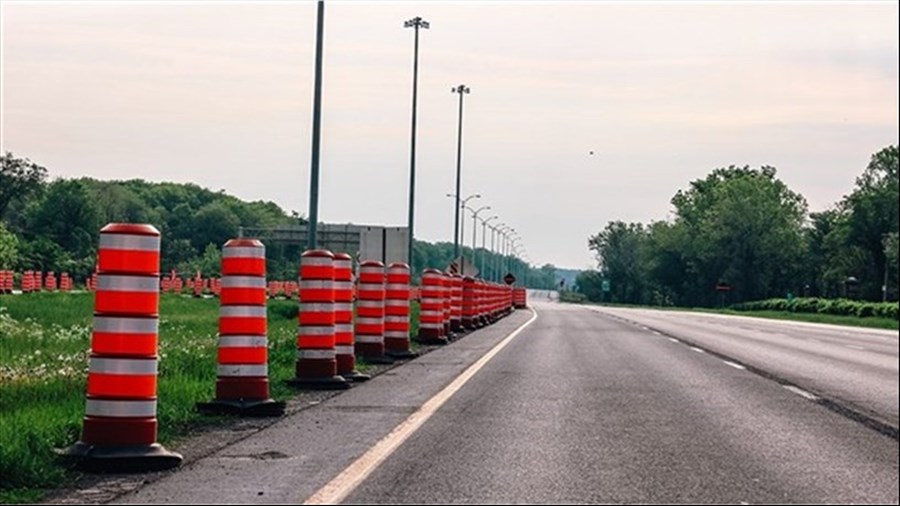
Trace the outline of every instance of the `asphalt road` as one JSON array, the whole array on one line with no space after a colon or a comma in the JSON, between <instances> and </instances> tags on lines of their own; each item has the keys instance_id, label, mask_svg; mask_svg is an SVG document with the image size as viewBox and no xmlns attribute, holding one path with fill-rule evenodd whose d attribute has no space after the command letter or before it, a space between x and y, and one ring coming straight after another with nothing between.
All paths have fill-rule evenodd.
<instances>
[{"instance_id":1,"label":"asphalt road","mask_svg":"<svg viewBox=\"0 0 900 506\"><path fill-rule=\"evenodd\" d=\"M580 306L538 305L539 319L497 356L432 419L347 498L346 503L636 503L720 503L898 502L898 441L807 400L771 381L660 335L609 318Z\"/></svg>"},{"instance_id":2,"label":"asphalt road","mask_svg":"<svg viewBox=\"0 0 900 506\"><path fill-rule=\"evenodd\" d=\"M597 307L592 309L660 331L704 349L722 354L746 365L758 368L785 382L790 383L819 396L833 400L897 429L900 413L900 342L897 331L872 329L689 312Z\"/></svg>"},{"instance_id":3,"label":"asphalt road","mask_svg":"<svg viewBox=\"0 0 900 506\"><path fill-rule=\"evenodd\" d=\"M685 342L582 306L537 302L538 317L494 357L346 497L344 503L813 503L829 502L898 503L898 440L804 397L775 381ZM166 502L293 503L305 501L531 315L521 310L515 315L289 418L233 446L140 488L136 493L120 498L122 502ZM894 341L894 388L896 392L896 345ZM836 358L830 368L842 368ZM846 348L848 355L862 351Z\"/></svg>"}]
</instances>

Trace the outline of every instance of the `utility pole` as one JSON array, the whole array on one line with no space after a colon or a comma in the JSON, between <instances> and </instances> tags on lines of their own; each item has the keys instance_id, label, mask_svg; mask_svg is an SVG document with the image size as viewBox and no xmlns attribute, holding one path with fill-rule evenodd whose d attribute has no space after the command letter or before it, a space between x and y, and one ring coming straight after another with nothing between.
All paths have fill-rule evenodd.
<instances>
[{"instance_id":1,"label":"utility pole","mask_svg":"<svg viewBox=\"0 0 900 506\"><path fill-rule=\"evenodd\" d=\"M316 249L317 245L318 205L319 177L321 111L322 79L322 64L324 17L324 0L319 0L317 7L317 22L314 93L312 137L311 158L310 189L309 217L308 226L307 249Z\"/></svg>"},{"instance_id":2,"label":"utility pole","mask_svg":"<svg viewBox=\"0 0 900 506\"><path fill-rule=\"evenodd\" d=\"M456 173L456 204L454 234L454 258L459 257L460 251L460 242L457 238L460 234L460 213L461 204L460 200L461 180L461 155L462 133L463 98L465 94L470 93L470 89L463 84L451 89L451 92L459 94L458 132Z\"/></svg>"},{"instance_id":3,"label":"utility pole","mask_svg":"<svg viewBox=\"0 0 900 506\"><path fill-rule=\"evenodd\" d=\"M415 274L413 263L414 219L415 183L416 125L417 99L417 82L418 60L419 28L428 29L430 24L420 17L416 17L403 23L405 28L414 28L414 57L413 80L412 107L411 134L410 171L409 199L408 216L408 233L409 237L408 246L408 259L412 276Z\"/></svg>"}]
</instances>

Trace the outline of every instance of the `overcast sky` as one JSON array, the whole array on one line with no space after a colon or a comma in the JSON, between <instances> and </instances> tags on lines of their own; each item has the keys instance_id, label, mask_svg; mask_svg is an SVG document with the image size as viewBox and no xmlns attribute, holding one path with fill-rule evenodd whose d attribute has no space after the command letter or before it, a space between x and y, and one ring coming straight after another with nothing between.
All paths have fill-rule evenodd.
<instances>
[{"instance_id":1,"label":"overcast sky","mask_svg":"<svg viewBox=\"0 0 900 506\"><path fill-rule=\"evenodd\" d=\"M848 193L873 152L898 141L898 2L622 3L600 2L330 2L326 4L320 219L326 222L405 226L407 218L413 34L402 22L418 15L432 23L420 36L416 238L451 241L455 176L458 97L449 90L457 84L468 84L463 123L463 196L479 192L501 221L517 229L533 262L583 269L594 265L586 240L612 220L647 222L671 217L670 197L717 166L772 164L789 187L807 197L811 210L822 210ZM249 200L272 200L289 211L308 212L316 4L312 2L2 2L2 95L0 101L2 149L45 165L53 176L191 182ZM470 243L472 221L467 220L465 242Z\"/></svg>"}]
</instances>

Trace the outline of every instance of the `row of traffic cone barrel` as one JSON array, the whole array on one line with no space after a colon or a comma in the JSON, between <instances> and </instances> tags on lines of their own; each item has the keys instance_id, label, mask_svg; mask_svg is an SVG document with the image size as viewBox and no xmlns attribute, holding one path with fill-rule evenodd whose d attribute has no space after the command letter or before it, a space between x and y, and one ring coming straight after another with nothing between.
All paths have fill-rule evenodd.
<instances>
[{"instance_id":1,"label":"row of traffic cone barrel","mask_svg":"<svg viewBox=\"0 0 900 506\"><path fill-rule=\"evenodd\" d=\"M122 471L163 469L177 466L183 458L157 444L157 400L160 234L152 225L110 224L101 228L86 409L81 439L66 452L84 468ZM360 262L355 340L352 309L352 257L320 249L303 252L300 270L296 369L292 384L306 388L343 389L369 377L356 371L356 355L376 362L416 356L410 349L410 268L404 263ZM211 402L197 403L201 412L269 416L283 415L285 403L270 399L268 376L265 247L255 239L234 239L223 246L219 321L216 396ZM513 305L511 289L428 269L423 276L420 341L446 343L453 333L486 325L507 313Z\"/></svg>"}]
</instances>

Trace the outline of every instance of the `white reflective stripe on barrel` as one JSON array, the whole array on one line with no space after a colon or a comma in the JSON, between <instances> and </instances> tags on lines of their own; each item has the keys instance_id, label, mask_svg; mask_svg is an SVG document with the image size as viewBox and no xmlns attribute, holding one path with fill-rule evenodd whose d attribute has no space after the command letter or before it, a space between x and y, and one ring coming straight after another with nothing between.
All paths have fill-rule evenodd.
<instances>
[{"instance_id":1,"label":"white reflective stripe on barrel","mask_svg":"<svg viewBox=\"0 0 900 506\"><path fill-rule=\"evenodd\" d=\"M346 333L353 334L353 323L336 323L334 329L335 327L335 333Z\"/></svg>"},{"instance_id":2,"label":"white reflective stripe on barrel","mask_svg":"<svg viewBox=\"0 0 900 506\"><path fill-rule=\"evenodd\" d=\"M266 280L263 276L235 276L227 275L222 277L221 284L221 288L249 288L264 289L267 287Z\"/></svg>"},{"instance_id":3,"label":"white reflective stripe on barrel","mask_svg":"<svg viewBox=\"0 0 900 506\"><path fill-rule=\"evenodd\" d=\"M324 289L333 289L334 283L332 280L327 280L309 279L303 280L302 278L299 282L299 288L301 292L306 289L311 289L315 290Z\"/></svg>"},{"instance_id":4,"label":"white reflective stripe on barrel","mask_svg":"<svg viewBox=\"0 0 900 506\"><path fill-rule=\"evenodd\" d=\"M300 304L299 311L302 313L311 312L315 313L332 312L335 310L335 303L326 302L320 303L305 303L301 302Z\"/></svg>"},{"instance_id":5,"label":"white reflective stripe on barrel","mask_svg":"<svg viewBox=\"0 0 900 506\"><path fill-rule=\"evenodd\" d=\"M360 300L356 302L358 308L371 308L380 309L384 307L384 301L378 300Z\"/></svg>"},{"instance_id":6,"label":"white reflective stripe on barrel","mask_svg":"<svg viewBox=\"0 0 900 506\"><path fill-rule=\"evenodd\" d=\"M333 281L333 289L336 291L352 291L353 287L352 281Z\"/></svg>"},{"instance_id":7,"label":"white reflective stripe on barrel","mask_svg":"<svg viewBox=\"0 0 900 506\"><path fill-rule=\"evenodd\" d=\"M265 306L220 306L220 317L232 318L236 318L240 317L245 318L264 318L267 314Z\"/></svg>"},{"instance_id":8,"label":"white reflective stripe on barrel","mask_svg":"<svg viewBox=\"0 0 900 506\"><path fill-rule=\"evenodd\" d=\"M389 291L405 291L409 290L409 286L405 284L387 284L386 286L386 290Z\"/></svg>"},{"instance_id":9,"label":"white reflective stripe on barrel","mask_svg":"<svg viewBox=\"0 0 900 506\"><path fill-rule=\"evenodd\" d=\"M105 358L97 357L90 357L89 373L124 375L157 375L157 361L155 358L147 359Z\"/></svg>"},{"instance_id":10,"label":"white reflective stripe on barrel","mask_svg":"<svg viewBox=\"0 0 900 506\"><path fill-rule=\"evenodd\" d=\"M336 358L336 353L334 349L297 349L297 359L312 359L319 360L323 359L327 360Z\"/></svg>"},{"instance_id":11,"label":"white reflective stripe on barrel","mask_svg":"<svg viewBox=\"0 0 900 506\"><path fill-rule=\"evenodd\" d=\"M231 365L233 364L223 365L221 364L217 366L217 376L222 377L231 377L235 376L246 377L267 377L268 373L268 369L266 364L240 365L241 364Z\"/></svg>"},{"instance_id":12,"label":"white reflective stripe on barrel","mask_svg":"<svg viewBox=\"0 0 900 506\"><path fill-rule=\"evenodd\" d=\"M88 416L111 417L154 417L156 413L157 404L156 400L127 401L125 400L101 400L88 398L86 405L86 410L85 414Z\"/></svg>"},{"instance_id":13,"label":"white reflective stripe on barrel","mask_svg":"<svg viewBox=\"0 0 900 506\"><path fill-rule=\"evenodd\" d=\"M388 267L386 272L393 274L407 274L411 271L407 268L403 267Z\"/></svg>"},{"instance_id":14,"label":"white reflective stripe on barrel","mask_svg":"<svg viewBox=\"0 0 900 506\"><path fill-rule=\"evenodd\" d=\"M101 291L145 292L150 293L158 292L159 288L158 278L155 276L134 276L122 275L98 274L96 290Z\"/></svg>"},{"instance_id":15,"label":"white reflective stripe on barrel","mask_svg":"<svg viewBox=\"0 0 900 506\"><path fill-rule=\"evenodd\" d=\"M408 299L386 299L385 304L386 306L397 307L409 307L410 303Z\"/></svg>"},{"instance_id":16,"label":"white reflective stripe on barrel","mask_svg":"<svg viewBox=\"0 0 900 506\"><path fill-rule=\"evenodd\" d=\"M420 316L435 316L442 317L443 315L443 311L437 310L424 310L420 312Z\"/></svg>"},{"instance_id":17,"label":"white reflective stripe on barrel","mask_svg":"<svg viewBox=\"0 0 900 506\"><path fill-rule=\"evenodd\" d=\"M298 326L297 336L326 336L331 335L335 333L335 327L328 325L304 325L302 326Z\"/></svg>"},{"instance_id":18,"label":"white reflective stripe on barrel","mask_svg":"<svg viewBox=\"0 0 900 506\"><path fill-rule=\"evenodd\" d=\"M336 355L354 355L355 349L354 351L354 346L350 345L341 345L339 346L335 346L335 351Z\"/></svg>"},{"instance_id":19,"label":"white reflective stripe on barrel","mask_svg":"<svg viewBox=\"0 0 900 506\"><path fill-rule=\"evenodd\" d=\"M99 249L152 251L160 251L160 236L136 235L100 233Z\"/></svg>"},{"instance_id":20,"label":"white reflective stripe on barrel","mask_svg":"<svg viewBox=\"0 0 900 506\"><path fill-rule=\"evenodd\" d=\"M383 318L371 318L361 317L357 316L356 323L359 325L375 325L380 324L384 322Z\"/></svg>"},{"instance_id":21,"label":"white reflective stripe on barrel","mask_svg":"<svg viewBox=\"0 0 900 506\"><path fill-rule=\"evenodd\" d=\"M348 302L338 302L334 304L334 311L336 312L340 311L341 312L345 312L352 311L353 309L353 304Z\"/></svg>"},{"instance_id":22,"label":"white reflective stripe on barrel","mask_svg":"<svg viewBox=\"0 0 900 506\"><path fill-rule=\"evenodd\" d=\"M336 268L348 268L352 266L352 261L348 259L343 259L337 258L333 260L333 261Z\"/></svg>"},{"instance_id":23,"label":"white reflective stripe on barrel","mask_svg":"<svg viewBox=\"0 0 900 506\"><path fill-rule=\"evenodd\" d=\"M230 335L228 336L220 336L218 340L218 348L262 348L267 347L267 337L258 335Z\"/></svg>"},{"instance_id":24,"label":"white reflective stripe on barrel","mask_svg":"<svg viewBox=\"0 0 900 506\"><path fill-rule=\"evenodd\" d=\"M425 322L427 323L422 323L420 324L420 328L431 329L443 329L443 324L441 323L429 323Z\"/></svg>"},{"instance_id":25,"label":"white reflective stripe on barrel","mask_svg":"<svg viewBox=\"0 0 900 506\"><path fill-rule=\"evenodd\" d=\"M365 267L361 267L359 271L360 275L371 275L369 274L383 275L384 273L383 268L377 267L371 267L367 266Z\"/></svg>"},{"instance_id":26,"label":"white reflective stripe on barrel","mask_svg":"<svg viewBox=\"0 0 900 506\"><path fill-rule=\"evenodd\" d=\"M94 316L93 323L93 331L101 333L145 334L154 334L158 333L158 318L140 318L124 317Z\"/></svg>"},{"instance_id":27,"label":"white reflective stripe on barrel","mask_svg":"<svg viewBox=\"0 0 900 506\"><path fill-rule=\"evenodd\" d=\"M383 343L383 336L379 335L358 335L356 338L356 342L359 343L369 344L372 343Z\"/></svg>"},{"instance_id":28,"label":"white reflective stripe on barrel","mask_svg":"<svg viewBox=\"0 0 900 506\"><path fill-rule=\"evenodd\" d=\"M389 315L385 317L385 323L407 323L409 320L408 316L395 316Z\"/></svg>"},{"instance_id":29,"label":"white reflective stripe on barrel","mask_svg":"<svg viewBox=\"0 0 900 506\"><path fill-rule=\"evenodd\" d=\"M223 247L222 254L223 258L265 258L265 247L240 246L238 247Z\"/></svg>"},{"instance_id":30,"label":"white reflective stripe on barrel","mask_svg":"<svg viewBox=\"0 0 900 506\"><path fill-rule=\"evenodd\" d=\"M385 338L402 339L409 339L409 331L403 331L391 330L385 332Z\"/></svg>"},{"instance_id":31,"label":"white reflective stripe on barrel","mask_svg":"<svg viewBox=\"0 0 900 506\"><path fill-rule=\"evenodd\" d=\"M334 259L329 257L318 257L306 256L301 258L301 266L330 266L334 264Z\"/></svg>"}]
</instances>

